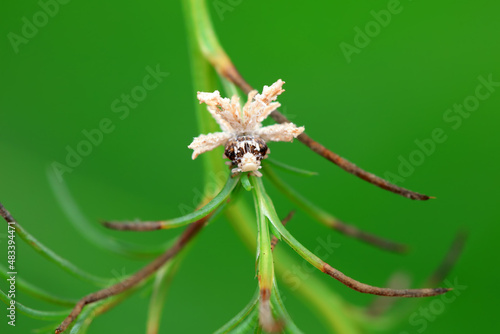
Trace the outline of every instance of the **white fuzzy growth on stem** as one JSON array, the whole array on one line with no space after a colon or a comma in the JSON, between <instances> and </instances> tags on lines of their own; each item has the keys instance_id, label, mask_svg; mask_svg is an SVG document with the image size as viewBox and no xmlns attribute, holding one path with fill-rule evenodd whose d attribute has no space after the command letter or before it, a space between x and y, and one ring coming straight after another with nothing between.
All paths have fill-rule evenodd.
<instances>
[{"instance_id":1,"label":"white fuzzy growth on stem","mask_svg":"<svg viewBox=\"0 0 500 334\"><path fill-rule=\"evenodd\" d=\"M245 135L261 137L265 141L285 141L290 142L304 131L304 127L297 127L294 123L279 124L263 127L261 123L275 110L281 105L277 102L274 102L277 98L285 90L281 88L285 82L280 79L270 86L264 86L261 95L256 91L251 91L248 95L248 99L242 111L238 96L234 96L230 99L221 97L219 90L212 93L204 92L198 92L197 96L200 102L206 104L208 110L219 125L223 132L203 134L195 138L188 147L194 150L192 157L194 159L200 154L212 150L221 145L226 145L229 139ZM260 160L258 164L245 154L245 161L249 162L244 164L235 172L257 170L260 164Z\"/></svg>"}]
</instances>

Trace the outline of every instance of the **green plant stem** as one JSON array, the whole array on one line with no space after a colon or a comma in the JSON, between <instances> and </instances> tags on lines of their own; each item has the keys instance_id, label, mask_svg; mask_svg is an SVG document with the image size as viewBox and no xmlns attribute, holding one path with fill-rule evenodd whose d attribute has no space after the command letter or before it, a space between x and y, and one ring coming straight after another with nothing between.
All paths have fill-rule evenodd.
<instances>
[{"instance_id":1,"label":"green plant stem","mask_svg":"<svg viewBox=\"0 0 500 334\"><path fill-rule=\"evenodd\" d=\"M251 177L251 185L255 188L255 192L264 215L268 218L284 239L296 252L318 269L323 270L324 262L297 241L283 226L278 216L270 199L264 189L261 178Z\"/></svg>"},{"instance_id":2,"label":"green plant stem","mask_svg":"<svg viewBox=\"0 0 500 334\"><path fill-rule=\"evenodd\" d=\"M273 257L271 247L271 241L268 223L258 199L256 192L254 190L254 200L256 205L258 232L258 277L260 294L259 303L259 316L260 322L264 329L271 331L279 326L274 319L271 310L270 300L272 292L274 279L274 274Z\"/></svg>"},{"instance_id":3,"label":"green plant stem","mask_svg":"<svg viewBox=\"0 0 500 334\"><path fill-rule=\"evenodd\" d=\"M205 6L204 2L193 0L183 0L183 9L188 35L190 60L191 64L191 73L194 91L214 91L216 86L216 76L214 70L203 54L210 43L201 44L200 41L204 38L210 38L211 33L200 28L200 20L204 18L199 16L199 6ZM220 157L222 154L221 150L217 149L213 151L205 153L200 157L203 161L204 178L205 184L213 182L221 172L225 172L223 163ZM200 104L196 101L195 103L196 115L198 123L198 131L195 135L200 133L205 134L219 131L218 126L204 105ZM214 52L217 50L208 50Z\"/></svg>"},{"instance_id":4,"label":"green plant stem","mask_svg":"<svg viewBox=\"0 0 500 334\"><path fill-rule=\"evenodd\" d=\"M222 47L213 28L213 26L208 13L205 0L184 0L184 2L189 9L189 14L188 21L194 32L193 37L194 37L199 49L207 60L216 67L215 69L224 76L224 70L231 61Z\"/></svg>"}]
</instances>

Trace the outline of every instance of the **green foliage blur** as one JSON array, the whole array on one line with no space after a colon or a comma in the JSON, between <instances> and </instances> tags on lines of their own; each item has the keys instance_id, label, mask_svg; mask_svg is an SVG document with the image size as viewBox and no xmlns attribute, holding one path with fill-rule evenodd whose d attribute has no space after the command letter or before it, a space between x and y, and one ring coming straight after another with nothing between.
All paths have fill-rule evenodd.
<instances>
[{"instance_id":1,"label":"green foliage blur","mask_svg":"<svg viewBox=\"0 0 500 334\"><path fill-rule=\"evenodd\" d=\"M327 262L362 282L383 286L394 271L410 273L416 288L440 263L458 230L463 229L471 233L463 253L448 279L463 285L454 301L423 300L410 317L404 318L394 333L454 333L485 332L491 329L498 302L496 288L498 269L498 132L500 100L499 5L493 1L334 1L304 2L208 0L219 39L245 78L256 88L283 78L286 91L280 98L285 115L321 143L373 173L388 176L403 186L438 198L418 203L382 190L348 174L306 149L300 142L270 144L273 159L320 173L311 179L282 174L296 188L341 219L373 233L408 244L412 251L406 255L388 254L326 229L299 211L288 227L299 240L313 250L319 237L340 243ZM186 33L181 4L176 1L60 1L11 1L2 3L0 29L0 200L26 229L53 250L83 268L101 276L117 277L137 271L146 262L110 255L89 244L65 218L49 186L46 172L56 166L88 219L157 219L174 217L195 206L202 193L201 160L192 161L187 146L198 133L194 111L196 92L192 85ZM168 295L161 326L161 333L209 333L224 324L249 301L255 289L254 252L246 249L226 220L221 218L204 230L184 261ZM47 262L18 239L17 258L18 276L61 296L78 298L95 290ZM139 293L94 321L90 333L144 333L148 294ZM307 333L324 333L325 328L304 302L281 284L287 307L297 325ZM375 297L357 293L321 273L291 268L306 283L311 274L319 277L354 305L368 305ZM180 230L134 233L108 231L109 236L150 245L161 243L179 234ZM23 333L48 324L17 314L15 329L7 325L6 310L1 306L0 333ZM285 216L294 206L266 182L279 214ZM58 309L18 292L16 300L36 309L53 310ZM6 225L0 225L0 261L6 264Z\"/></svg>"}]
</instances>

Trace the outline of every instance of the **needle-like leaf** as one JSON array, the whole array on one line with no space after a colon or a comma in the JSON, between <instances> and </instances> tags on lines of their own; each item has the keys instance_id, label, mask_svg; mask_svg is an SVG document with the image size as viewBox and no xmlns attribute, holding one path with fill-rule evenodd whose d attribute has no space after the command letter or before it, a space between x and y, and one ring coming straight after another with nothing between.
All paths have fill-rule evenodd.
<instances>
[{"instance_id":1,"label":"needle-like leaf","mask_svg":"<svg viewBox=\"0 0 500 334\"><path fill-rule=\"evenodd\" d=\"M184 216L168 220L160 221L127 222L103 222L104 226L112 229L128 231L148 231L181 227L196 221L206 216L211 213L228 200L231 193L238 183L240 178L239 174L233 177L228 177L226 184L216 197L214 197L211 201L201 208Z\"/></svg>"}]
</instances>

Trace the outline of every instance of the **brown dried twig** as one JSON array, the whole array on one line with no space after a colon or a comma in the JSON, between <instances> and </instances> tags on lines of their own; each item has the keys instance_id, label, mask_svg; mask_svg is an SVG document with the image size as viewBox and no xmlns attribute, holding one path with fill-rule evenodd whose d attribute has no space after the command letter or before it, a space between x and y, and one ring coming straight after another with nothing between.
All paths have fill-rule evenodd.
<instances>
[{"instance_id":1,"label":"brown dried twig","mask_svg":"<svg viewBox=\"0 0 500 334\"><path fill-rule=\"evenodd\" d=\"M337 165L346 171L360 178L381 188L392 192L413 200L427 200L432 197L418 193L398 186L360 168L348 160L329 150L318 142L314 140L305 133L303 133L297 137L301 142L307 146L313 151L321 156ZM214 57L209 59L220 74L242 90L246 94L255 89L248 84L238 71L235 66L228 57ZM281 113L277 109L271 113L271 117L278 123L289 123L290 121Z\"/></svg>"},{"instance_id":2,"label":"brown dried twig","mask_svg":"<svg viewBox=\"0 0 500 334\"><path fill-rule=\"evenodd\" d=\"M427 297L439 295L447 292L451 290L450 288L435 288L413 289L400 289L382 288L362 283L344 274L326 263L324 263L321 271L329 275L350 288L359 292L381 296L396 297L404 297L408 298L417 297Z\"/></svg>"}]
</instances>

